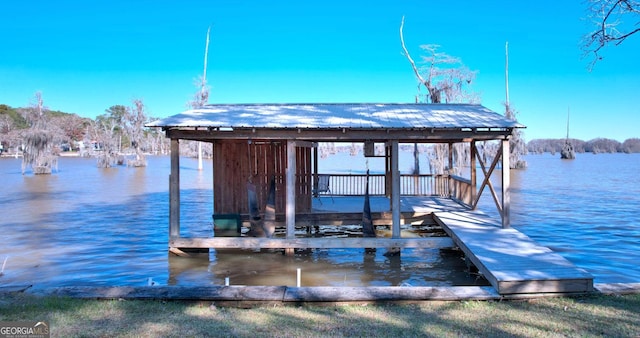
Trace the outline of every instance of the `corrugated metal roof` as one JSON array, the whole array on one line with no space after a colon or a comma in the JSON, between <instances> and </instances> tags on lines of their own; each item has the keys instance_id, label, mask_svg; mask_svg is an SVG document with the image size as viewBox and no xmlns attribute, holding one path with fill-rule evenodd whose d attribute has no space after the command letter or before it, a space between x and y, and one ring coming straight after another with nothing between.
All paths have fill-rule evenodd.
<instances>
[{"instance_id":1,"label":"corrugated metal roof","mask_svg":"<svg viewBox=\"0 0 640 338\"><path fill-rule=\"evenodd\" d=\"M315 128L330 129L334 128L365 129L442 128L524 128L524 126L480 105L470 104L360 104L214 104L191 110L149 123L149 127L185 128L196 127L235 128L269 128L273 129L284 128Z\"/></svg>"}]
</instances>

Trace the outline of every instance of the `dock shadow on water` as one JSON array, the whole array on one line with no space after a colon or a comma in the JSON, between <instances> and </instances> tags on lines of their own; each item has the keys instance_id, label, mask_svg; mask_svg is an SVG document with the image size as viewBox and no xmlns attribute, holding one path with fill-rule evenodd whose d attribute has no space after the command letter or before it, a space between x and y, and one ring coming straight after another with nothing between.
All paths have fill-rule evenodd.
<instances>
[{"instance_id":1,"label":"dock shadow on water","mask_svg":"<svg viewBox=\"0 0 640 338\"><path fill-rule=\"evenodd\" d=\"M417 286L478 285L483 282L470 272L458 251L432 249L404 249L399 257L385 257L383 249L366 255L363 249L327 249L296 251L294 256L286 256L276 250L216 250L197 258L174 257L168 253L168 193L169 159L165 157L150 157L147 168L120 167L105 169L96 168L95 159L73 158L60 158L59 172L49 175L21 175L19 159L0 159L0 172L3 178L3 192L0 196L0 227L4 244L0 248L0 264L6 260L0 286L31 285L35 288L66 286L144 286L150 279L161 285L202 286L223 285L227 277L232 285L296 285L297 269L301 270L301 286L365 286L410 285ZM203 170L183 170L181 181L181 232L190 236L212 236L212 175L210 165L205 165ZM182 159L182 166L197 167L195 160Z\"/></svg>"},{"instance_id":2,"label":"dock shadow on water","mask_svg":"<svg viewBox=\"0 0 640 338\"><path fill-rule=\"evenodd\" d=\"M444 286L467 285L488 285L485 279L473 273L468 269L460 252L456 250L422 249L404 249L400 255L386 257L383 250L371 253L361 249L316 249L296 250L296 254L292 256L283 255L279 250L252 250L227 249L215 250L196 258L169 256L169 285L223 285L228 277L230 285L251 285L296 286L298 269L300 269L301 286Z\"/></svg>"}]
</instances>

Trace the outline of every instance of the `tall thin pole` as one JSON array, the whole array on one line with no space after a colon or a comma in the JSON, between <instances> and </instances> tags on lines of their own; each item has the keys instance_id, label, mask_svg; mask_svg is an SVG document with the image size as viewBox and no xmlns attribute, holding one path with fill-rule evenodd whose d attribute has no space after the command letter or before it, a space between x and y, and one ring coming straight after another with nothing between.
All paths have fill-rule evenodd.
<instances>
[{"instance_id":1,"label":"tall thin pole","mask_svg":"<svg viewBox=\"0 0 640 338\"><path fill-rule=\"evenodd\" d=\"M569 137L569 123L570 113L570 109L568 106L567 119L567 134L566 138L568 141Z\"/></svg>"},{"instance_id":2,"label":"tall thin pole","mask_svg":"<svg viewBox=\"0 0 640 338\"><path fill-rule=\"evenodd\" d=\"M204 60L204 67L202 80L201 85L201 93L200 97L204 100L206 96L207 102L208 100L208 95L205 95L206 87L206 74L207 70L208 52L210 37L210 31L211 27L209 27L207 32L205 49ZM198 170L203 170L202 155L202 142L198 141ZM205 101L203 104L208 103Z\"/></svg>"},{"instance_id":3,"label":"tall thin pole","mask_svg":"<svg viewBox=\"0 0 640 338\"><path fill-rule=\"evenodd\" d=\"M208 55L208 51L210 39L210 31L211 27L209 27L207 32L205 49L204 60L204 66L202 82L201 89L201 91L204 95L204 92L206 88L206 77L207 69Z\"/></svg>"},{"instance_id":4,"label":"tall thin pole","mask_svg":"<svg viewBox=\"0 0 640 338\"><path fill-rule=\"evenodd\" d=\"M505 44L506 61L505 64L505 77L506 97L506 107L508 108L510 103L509 102L509 87L508 68L508 40Z\"/></svg>"}]
</instances>

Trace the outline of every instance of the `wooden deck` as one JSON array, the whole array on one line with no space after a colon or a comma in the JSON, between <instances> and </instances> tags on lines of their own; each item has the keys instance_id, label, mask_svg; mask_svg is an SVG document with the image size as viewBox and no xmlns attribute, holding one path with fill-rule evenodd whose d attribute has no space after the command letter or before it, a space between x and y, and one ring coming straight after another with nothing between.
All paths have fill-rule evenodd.
<instances>
[{"instance_id":1,"label":"wooden deck","mask_svg":"<svg viewBox=\"0 0 640 338\"><path fill-rule=\"evenodd\" d=\"M593 291L593 277L583 269L578 268L569 261L550 249L540 245L524 234L515 229L510 228L506 229L501 228L490 219L481 214L468 212L449 212L434 212L434 218L444 229L464 252L467 257L501 295L517 294L582 293Z\"/></svg>"},{"instance_id":2,"label":"wooden deck","mask_svg":"<svg viewBox=\"0 0 640 338\"><path fill-rule=\"evenodd\" d=\"M206 249L210 248L225 249L254 249L258 248L269 249L343 248L387 248L391 247L404 248L449 248L454 246L450 237L395 238L331 237L306 237L287 238L277 237L271 238L249 237L208 237L204 238L174 237L169 239L170 251L178 255L182 249ZM352 225L359 224L362 220L362 211L356 212L341 212L324 210L311 213L296 214L296 227L307 227L307 228L320 225ZM434 224L432 210L428 212L415 212L409 211L401 213L401 225L425 225ZM371 212L374 225L391 225L391 212ZM284 215L277 215L275 224L284 228ZM240 215L243 226L249 227L249 215ZM341 208L348 207L344 204L330 204L333 209L337 206ZM340 201L340 197L335 198Z\"/></svg>"}]
</instances>

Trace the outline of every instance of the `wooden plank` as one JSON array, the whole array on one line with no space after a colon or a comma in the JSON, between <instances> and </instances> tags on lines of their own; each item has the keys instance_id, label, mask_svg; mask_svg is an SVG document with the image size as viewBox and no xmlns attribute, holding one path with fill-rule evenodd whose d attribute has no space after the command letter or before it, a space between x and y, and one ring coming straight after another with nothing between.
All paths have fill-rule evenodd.
<instances>
[{"instance_id":1,"label":"wooden plank","mask_svg":"<svg viewBox=\"0 0 640 338\"><path fill-rule=\"evenodd\" d=\"M178 238L170 239L169 244L170 248L238 248L245 249L268 248L278 249L281 248L385 248L389 247L412 248L449 248L454 246L453 241L448 237L401 238L292 238L288 239L280 238L233 237L220 237L216 238Z\"/></svg>"},{"instance_id":2,"label":"wooden plank","mask_svg":"<svg viewBox=\"0 0 640 338\"><path fill-rule=\"evenodd\" d=\"M145 287L63 287L50 290L44 290L43 293L47 293L58 296L77 298L94 299L158 299L191 300L246 301L282 301L286 288L285 286L253 286L249 287L239 286L225 286L203 287L191 286L187 287L173 286L147 286Z\"/></svg>"},{"instance_id":3,"label":"wooden plank","mask_svg":"<svg viewBox=\"0 0 640 338\"><path fill-rule=\"evenodd\" d=\"M464 287L381 287L371 286L369 287L309 287L287 288L283 300L287 302L338 302L361 301L401 301L442 300L484 300L495 299L499 297L495 290L489 287L472 286Z\"/></svg>"},{"instance_id":4,"label":"wooden plank","mask_svg":"<svg viewBox=\"0 0 640 338\"><path fill-rule=\"evenodd\" d=\"M442 226L469 259L500 294L555 293L593 292L593 277L582 269L578 268L565 258L546 247L540 245L524 234L515 229L507 228L501 228L484 215L460 212L443 212L434 214L434 220Z\"/></svg>"},{"instance_id":5,"label":"wooden plank","mask_svg":"<svg viewBox=\"0 0 640 338\"><path fill-rule=\"evenodd\" d=\"M312 213L296 213L295 218L297 226L319 225L358 225L362 220L362 212L316 212ZM426 225L436 225L434 220L431 212L403 212L401 215L401 224ZM392 214L389 212L372 212L372 218L375 225L392 225ZM279 226L285 226L285 215L281 213L276 214L276 221ZM248 224L249 220L249 214L242 214L241 217L242 222Z\"/></svg>"},{"instance_id":6,"label":"wooden plank","mask_svg":"<svg viewBox=\"0 0 640 338\"><path fill-rule=\"evenodd\" d=\"M491 287L474 286L454 287L401 287L391 286L357 287L299 287L277 286L216 286L201 287L187 286L91 287L83 286L40 289L33 293L41 295L49 295L85 299L131 299L146 300L150 299L191 300L246 303L253 304L257 302L299 303L306 302L312 303L329 302L368 302L397 301L404 302L434 300L450 301L457 300L498 300L502 297Z\"/></svg>"},{"instance_id":7,"label":"wooden plank","mask_svg":"<svg viewBox=\"0 0 640 338\"><path fill-rule=\"evenodd\" d=\"M585 279L566 279L544 280L534 279L536 280L504 281L498 281L499 285L498 289L500 294L516 294L539 293L579 293L592 292L593 288L591 283Z\"/></svg>"},{"instance_id":8,"label":"wooden plank","mask_svg":"<svg viewBox=\"0 0 640 338\"><path fill-rule=\"evenodd\" d=\"M600 283L594 285L594 288L599 292L603 294L611 294L615 295L628 294L636 294L640 293L640 283L608 283L606 284Z\"/></svg>"}]
</instances>

